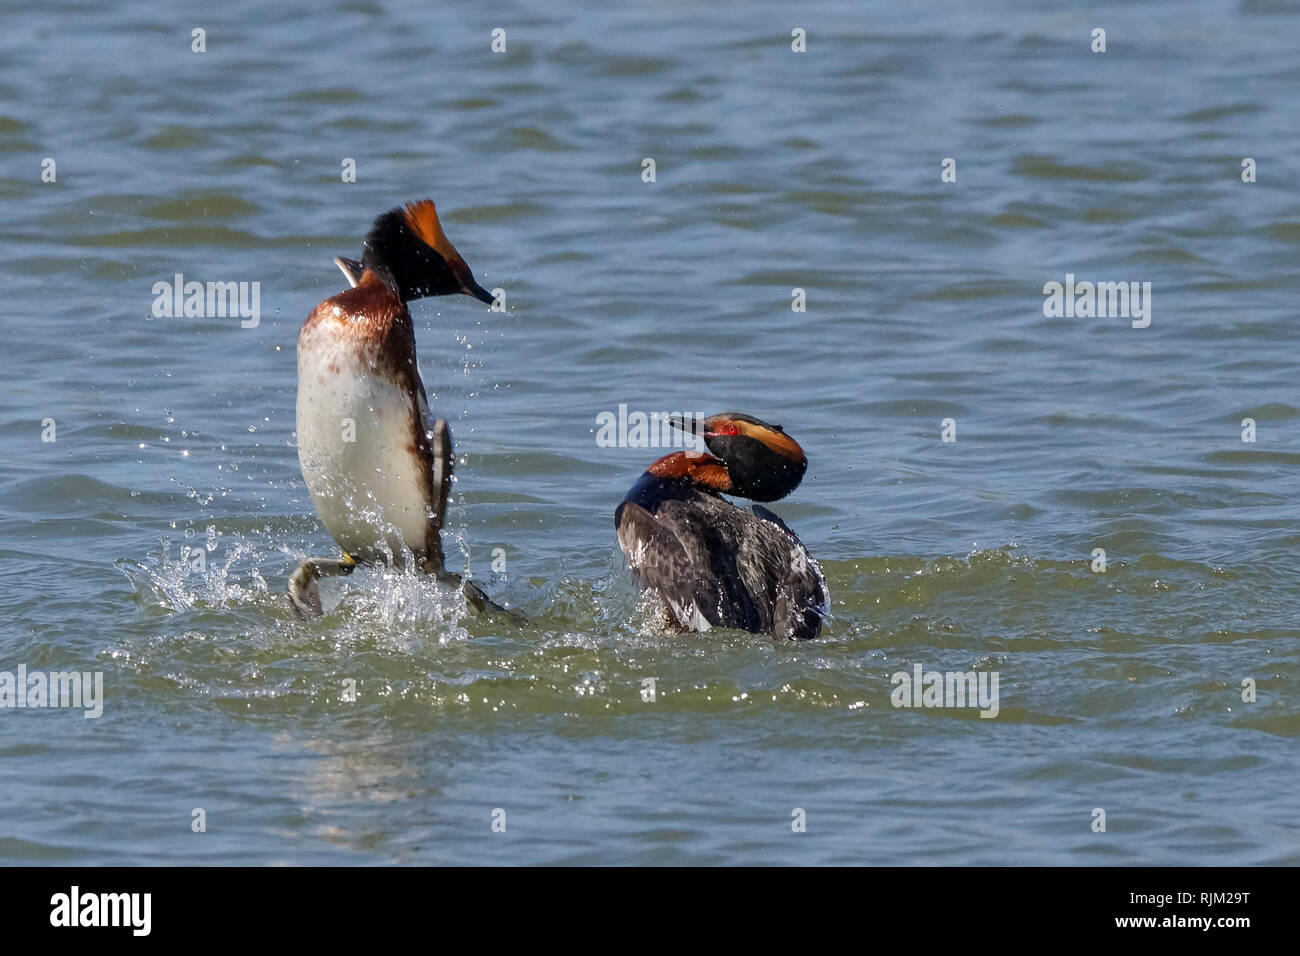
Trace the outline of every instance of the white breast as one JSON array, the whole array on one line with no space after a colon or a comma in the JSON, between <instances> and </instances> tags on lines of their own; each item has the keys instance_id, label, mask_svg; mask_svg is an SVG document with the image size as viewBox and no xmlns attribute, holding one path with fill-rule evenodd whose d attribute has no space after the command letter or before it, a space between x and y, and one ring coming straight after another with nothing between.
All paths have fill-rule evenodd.
<instances>
[{"instance_id":1,"label":"white breast","mask_svg":"<svg viewBox=\"0 0 1300 956\"><path fill-rule=\"evenodd\" d=\"M340 547L355 557L377 556L386 550L399 562L404 548L419 554L425 547L430 512L421 473L426 467L413 451L412 394L372 371L349 343L329 334L328 326L305 332L299 344L297 422L300 467L319 516Z\"/></svg>"}]
</instances>

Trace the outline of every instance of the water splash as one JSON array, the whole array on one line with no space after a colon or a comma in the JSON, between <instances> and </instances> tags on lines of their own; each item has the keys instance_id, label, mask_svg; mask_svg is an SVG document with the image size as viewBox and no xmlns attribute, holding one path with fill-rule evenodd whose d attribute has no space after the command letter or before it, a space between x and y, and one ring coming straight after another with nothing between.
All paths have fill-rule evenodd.
<instances>
[{"instance_id":1,"label":"water splash","mask_svg":"<svg viewBox=\"0 0 1300 956\"><path fill-rule=\"evenodd\" d=\"M257 550L248 541L237 539L227 547L223 556L217 556L222 536L210 525L202 541L197 541L193 531L187 531L185 539L174 549L171 535L161 535L159 548L148 553L144 561L120 557L115 563L132 585L138 602L172 611L188 611L198 608L248 603L269 590L267 583L258 570L255 562L249 565L248 559L256 558Z\"/></svg>"}]
</instances>

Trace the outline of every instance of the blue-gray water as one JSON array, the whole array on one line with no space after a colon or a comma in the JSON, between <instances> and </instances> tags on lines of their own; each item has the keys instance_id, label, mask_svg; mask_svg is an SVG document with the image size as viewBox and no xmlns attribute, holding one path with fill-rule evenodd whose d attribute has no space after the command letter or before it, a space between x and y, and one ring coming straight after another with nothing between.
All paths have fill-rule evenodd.
<instances>
[{"instance_id":1,"label":"blue-gray water","mask_svg":"<svg viewBox=\"0 0 1300 956\"><path fill-rule=\"evenodd\" d=\"M5 3L0 38L0 255L5 383L0 401L0 670L101 670L106 684L102 718L70 710L0 710L0 860L13 863L1296 863L1300 653L1300 404L1298 382L1300 4L1282 1L1121 3L1074 15L1050 3L752 3L588 4L254 3ZM454 560L532 618L524 629L474 617L424 580L368 570L328 589L326 618L299 624L284 599L285 579L302 556L335 553L300 479L294 432L296 330L312 306L343 287L331 256L353 254L376 213L423 195L437 199L447 231L485 286L507 290L505 315L463 297L413 303L422 374L461 454L451 519ZM823 563L836 615L821 641L794 647L745 633L663 634L638 606L613 538L612 509L658 450L596 446L595 417L624 403L637 410L745 411L785 425L812 460L804 486L774 506ZM914 666L1000 673L999 715L891 707L891 674ZM261 283L261 325L225 318L154 318L152 285L174 277ZM1081 280L1152 282L1152 320L1045 317L1043 286L1070 273ZM957 160L957 182L940 182L943 158ZM1107 52L1091 52L1093 27L1106 29ZM792 29L807 30L807 53L792 52Z\"/></svg>"}]
</instances>

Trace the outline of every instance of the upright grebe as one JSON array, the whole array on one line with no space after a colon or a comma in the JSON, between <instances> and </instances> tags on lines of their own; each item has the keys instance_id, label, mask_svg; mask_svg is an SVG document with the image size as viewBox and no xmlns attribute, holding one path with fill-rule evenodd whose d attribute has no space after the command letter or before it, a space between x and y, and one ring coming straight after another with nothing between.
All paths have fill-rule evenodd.
<instances>
[{"instance_id":1,"label":"upright grebe","mask_svg":"<svg viewBox=\"0 0 1300 956\"><path fill-rule=\"evenodd\" d=\"M364 242L362 261L335 259L353 287L320 303L304 322L298 337L297 431L301 471L320 519L344 552L341 559L306 559L291 576L289 590L293 605L304 618L321 614L318 578L350 573L358 563L392 562L401 566L409 553L415 566L463 590L478 609L495 608L478 587L445 570L440 536L454 464L449 430L443 419L430 423L428 403L417 365L413 323L405 302L423 296L462 293L491 304L493 296L476 282L470 268L445 236L432 201L422 199L378 216Z\"/></svg>"},{"instance_id":2,"label":"upright grebe","mask_svg":"<svg viewBox=\"0 0 1300 956\"><path fill-rule=\"evenodd\" d=\"M679 451L659 459L642 475L615 512L616 536L641 587L657 591L674 626L687 632L722 626L795 639L815 639L828 612L828 597L823 574L796 535L776 515L757 504L748 512L721 498L722 493L769 503L786 496L799 485L808 464L802 448L779 427L747 415L729 412L702 419L675 415L670 421L674 427L701 436L709 452Z\"/></svg>"}]
</instances>

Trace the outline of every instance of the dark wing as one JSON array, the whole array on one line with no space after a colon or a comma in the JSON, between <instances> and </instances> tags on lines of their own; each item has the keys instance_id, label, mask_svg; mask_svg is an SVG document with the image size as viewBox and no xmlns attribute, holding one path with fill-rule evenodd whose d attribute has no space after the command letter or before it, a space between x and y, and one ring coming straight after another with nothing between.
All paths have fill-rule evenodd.
<instances>
[{"instance_id":1,"label":"dark wing","mask_svg":"<svg viewBox=\"0 0 1300 956\"><path fill-rule=\"evenodd\" d=\"M426 498L433 504L427 527L424 558L435 572L443 570L444 560L440 535L445 519L447 501L451 483L454 459L449 429L445 420L439 419L431 423L426 393L417 370L411 365L412 384L416 399L413 415L412 430L415 436L415 452L422 465L422 484L426 492Z\"/></svg>"},{"instance_id":2,"label":"dark wing","mask_svg":"<svg viewBox=\"0 0 1300 956\"><path fill-rule=\"evenodd\" d=\"M801 640L816 638L829 609L829 600L824 578L818 566L797 536L777 515L759 505L754 505L752 510L757 517L773 525L781 538L774 537L768 553L779 556L782 540L787 548L785 560L778 560L767 570L774 588L772 595L772 624L775 635Z\"/></svg>"},{"instance_id":3,"label":"dark wing","mask_svg":"<svg viewBox=\"0 0 1300 956\"><path fill-rule=\"evenodd\" d=\"M656 590L664 600L676 624L686 630L699 630L699 615L710 624L761 632L763 623L761 613L736 572L734 552L707 515L701 514L698 502L671 499L660 504L656 516L634 502L624 502L614 514L620 545L634 574L644 586Z\"/></svg>"}]
</instances>

